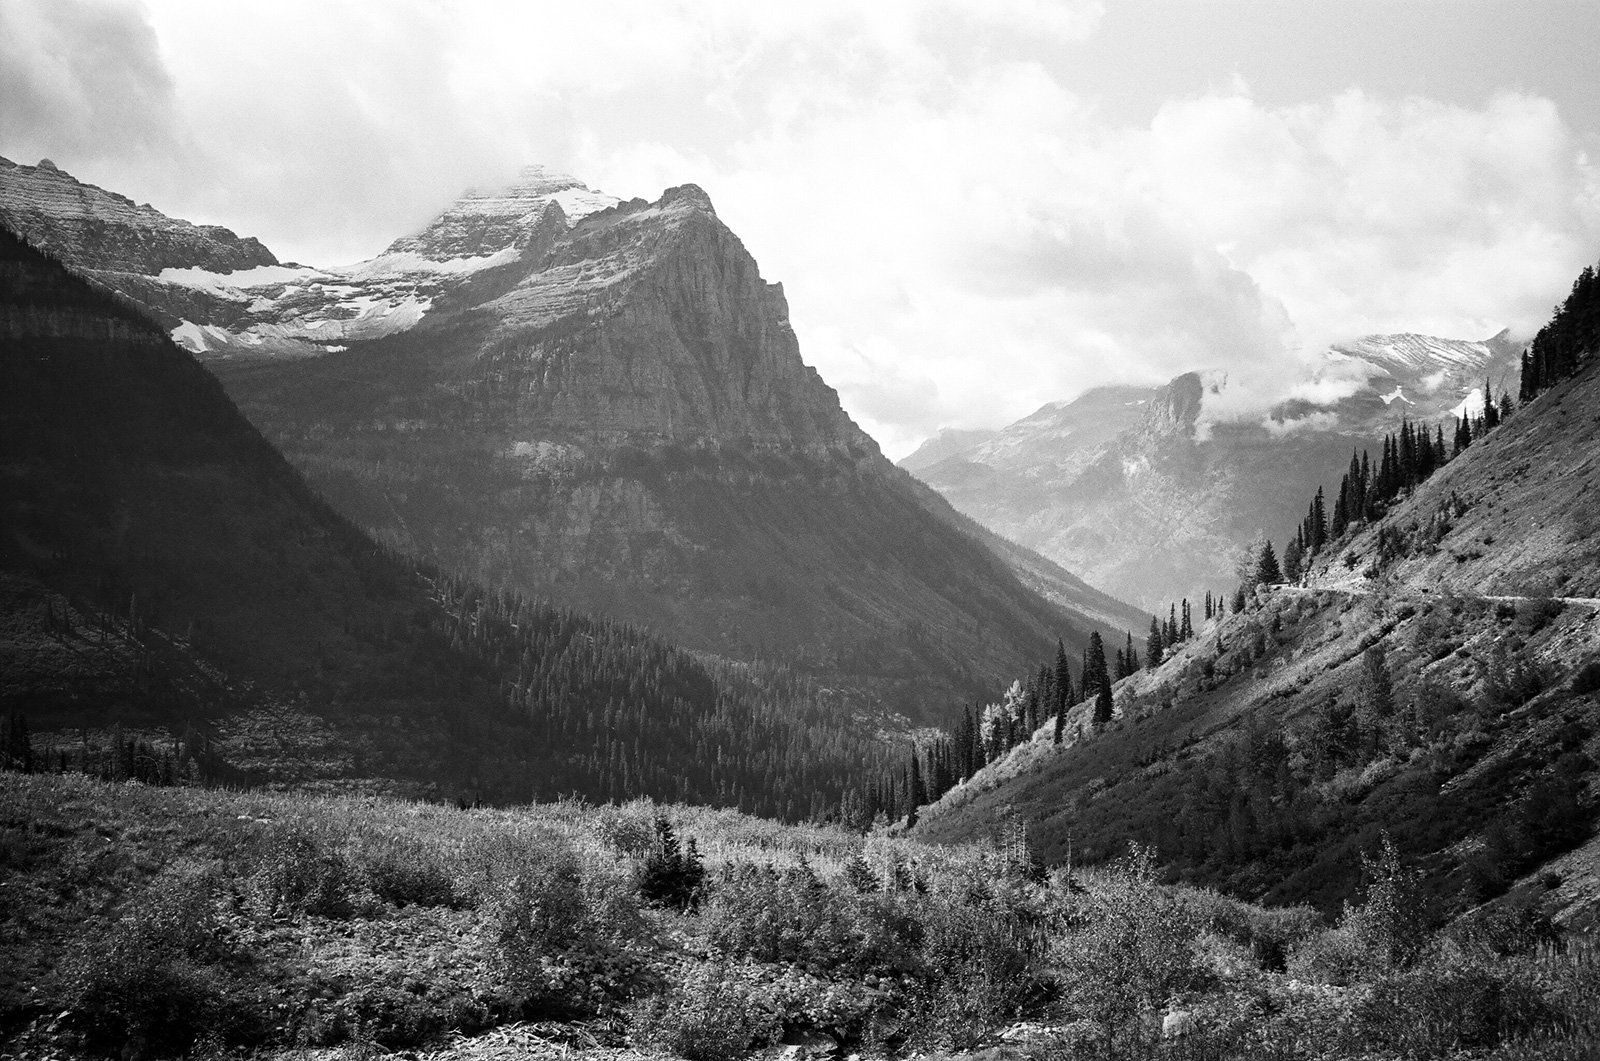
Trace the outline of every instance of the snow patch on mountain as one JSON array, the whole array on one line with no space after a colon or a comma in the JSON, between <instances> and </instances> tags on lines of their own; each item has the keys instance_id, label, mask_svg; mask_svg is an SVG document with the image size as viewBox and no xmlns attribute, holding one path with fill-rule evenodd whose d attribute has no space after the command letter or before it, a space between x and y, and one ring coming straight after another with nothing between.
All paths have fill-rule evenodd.
<instances>
[{"instance_id":1,"label":"snow patch on mountain","mask_svg":"<svg viewBox=\"0 0 1600 1061\"><path fill-rule=\"evenodd\" d=\"M522 257L518 248L508 247L490 254L458 257L444 260L433 260L411 251L387 252L367 261L333 271L359 279L403 276L410 273L427 273L453 275L464 275L516 262Z\"/></svg>"},{"instance_id":2,"label":"snow patch on mountain","mask_svg":"<svg viewBox=\"0 0 1600 1061\"><path fill-rule=\"evenodd\" d=\"M155 278L162 282L207 291L213 295L233 301L250 301L252 297L243 291L247 288L283 284L328 275L318 270L306 267L291 267L272 265L222 272L196 268L164 268Z\"/></svg>"},{"instance_id":3,"label":"snow patch on mountain","mask_svg":"<svg viewBox=\"0 0 1600 1061\"><path fill-rule=\"evenodd\" d=\"M1481 415L1484 407L1484 394L1482 388L1474 388L1459 404L1450 410L1450 414L1458 419L1471 415Z\"/></svg>"}]
</instances>

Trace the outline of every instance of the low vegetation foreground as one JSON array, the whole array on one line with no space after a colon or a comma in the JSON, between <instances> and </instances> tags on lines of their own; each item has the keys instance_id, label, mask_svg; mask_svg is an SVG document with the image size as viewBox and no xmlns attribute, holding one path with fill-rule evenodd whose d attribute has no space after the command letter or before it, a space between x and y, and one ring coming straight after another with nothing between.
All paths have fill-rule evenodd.
<instances>
[{"instance_id":1,"label":"low vegetation foreground","mask_svg":"<svg viewBox=\"0 0 1600 1061\"><path fill-rule=\"evenodd\" d=\"M736 1058L789 1044L801 1054L876 1057L989 1050L992 1056L1058 1058L1590 1057L1600 1048L1600 967L1582 938L1566 938L1535 914L1509 908L1462 919L1438 936L1419 931L1416 877L1385 842L1366 856L1364 898L1330 926L1308 908L1259 909L1213 892L1163 885L1147 850L1089 872L1042 871L1017 827L990 843L948 849L825 827L787 826L726 811L637 803L599 808L568 802L497 811L398 801L108 783L77 775L0 773L0 1011L6 1056L367 1056L394 1051L489 1057L494 1043L633 1051L705 1061Z\"/></svg>"}]
</instances>

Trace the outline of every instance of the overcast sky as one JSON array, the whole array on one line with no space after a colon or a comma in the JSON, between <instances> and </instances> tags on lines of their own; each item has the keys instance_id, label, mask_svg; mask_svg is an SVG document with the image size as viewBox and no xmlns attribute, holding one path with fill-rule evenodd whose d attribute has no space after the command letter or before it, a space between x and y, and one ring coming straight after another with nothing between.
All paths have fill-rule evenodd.
<instances>
[{"instance_id":1,"label":"overcast sky","mask_svg":"<svg viewBox=\"0 0 1600 1061\"><path fill-rule=\"evenodd\" d=\"M282 258L326 266L360 260L424 223L466 185L497 183L527 161L550 163L611 194L654 198L671 184L698 183L787 296L804 355L840 392L847 409L897 458L940 426L997 426L1102 382L1158 383L1191 368L1222 368L1264 393L1288 387L1327 343L1369 332L1410 330L1467 339L1538 328L1582 266L1600 257L1600 2L1444 0L925 0L447 2L443 0L149 0L0 0L0 155L29 164L46 156L75 175L182 217L258 236Z\"/></svg>"}]
</instances>

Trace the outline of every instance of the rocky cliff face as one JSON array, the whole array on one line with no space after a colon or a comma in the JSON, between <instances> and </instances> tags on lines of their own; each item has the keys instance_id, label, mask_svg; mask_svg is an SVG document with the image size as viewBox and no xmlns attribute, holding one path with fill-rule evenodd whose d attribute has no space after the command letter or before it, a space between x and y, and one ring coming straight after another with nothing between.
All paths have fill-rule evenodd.
<instances>
[{"instance_id":1,"label":"rocky cliff face","mask_svg":"<svg viewBox=\"0 0 1600 1061\"><path fill-rule=\"evenodd\" d=\"M645 445L724 446L860 458L877 457L878 447L842 412L836 394L801 358L781 286L764 282L752 256L718 219L702 190L689 186L668 190L656 204L625 203L582 220L521 282L484 306L496 321L480 361L485 373L518 394L513 419L547 436L588 446ZM575 342L558 323L581 316L591 322Z\"/></svg>"},{"instance_id":2,"label":"rocky cliff face","mask_svg":"<svg viewBox=\"0 0 1600 1061\"><path fill-rule=\"evenodd\" d=\"M45 159L36 166L18 165L0 157L0 222L47 248L64 261L100 272L154 276L166 269L200 269L224 272L279 264L276 258L255 238L241 238L221 226L200 226L167 217L147 204L137 206L127 197L79 182Z\"/></svg>"},{"instance_id":3,"label":"rocky cliff face","mask_svg":"<svg viewBox=\"0 0 1600 1061\"><path fill-rule=\"evenodd\" d=\"M1437 426L1463 410L1480 410L1485 382L1498 390L1511 375L1521 347L1503 334L1481 343L1412 335L1371 336L1328 352L1326 367L1353 382L1347 395L1328 405L1293 400L1245 419L1213 419L1208 403L1227 399L1227 379L1219 374L1189 372L1156 391L1094 391L1070 405L1050 406L974 445L921 465L918 474L965 513L997 532L1036 550L1115 596L1162 612L1171 600L1230 590L1248 543L1264 533L1282 545L1319 484L1334 489L1354 449L1376 449L1384 433L1397 429L1404 418Z\"/></svg>"}]
</instances>

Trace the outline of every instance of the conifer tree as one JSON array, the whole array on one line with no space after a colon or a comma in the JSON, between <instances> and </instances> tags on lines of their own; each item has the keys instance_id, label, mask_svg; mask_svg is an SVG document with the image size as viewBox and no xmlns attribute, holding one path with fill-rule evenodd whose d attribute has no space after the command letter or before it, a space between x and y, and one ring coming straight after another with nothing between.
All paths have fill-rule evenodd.
<instances>
[{"instance_id":1,"label":"conifer tree","mask_svg":"<svg viewBox=\"0 0 1600 1061\"><path fill-rule=\"evenodd\" d=\"M1165 644L1160 624L1156 617L1152 615L1149 633L1147 638L1146 659L1146 665L1148 669L1153 670L1157 669L1162 661Z\"/></svg>"},{"instance_id":2,"label":"conifer tree","mask_svg":"<svg viewBox=\"0 0 1600 1061\"><path fill-rule=\"evenodd\" d=\"M1302 571L1302 562L1303 552L1301 542L1301 535L1297 532L1296 536L1289 539L1284 551L1283 564L1283 573L1285 580L1292 583L1299 581Z\"/></svg>"},{"instance_id":3,"label":"conifer tree","mask_svg":"<svg viewBox=\"0 0 1600 1061\"><path fill-rule=\"evenodd\" d=\"M1126 634L1125 656L1126 662L1125 672L1119 677L1129 677L1138 672L1140 663L1131 633L1129 630Z\"/></svg>"},{"instance_id":4,"label":"conifer tree","mask_svg":"<svg viewBox=\"0 0 1600 1061\"><path fill-rule=\"evenodd\" d=\"M1094 726L1099 729L1111 720L1113 707L1112 684L1108 675L1103 643L1098 631L1092 631L1087 646L1087 659L1083 681L1086 699L1091 685L1094 691L1095 705L1092 718Z\"/></svg>"},{"instance_id":5,"label":"conifer tree","mask_svg":"<svg viewBox=\"0 0 1600 1061\"><path fill-rule=\"evenodd\" d=\"M1058 638L1058 650L1056 658L1055 671L1056 700L1055 707L1058 718L1063 717L1069 705L1074 702L1068 659L1062 641Z\"/></svg>"},{"instance_id":6,"label":"conifer tree","mask_svg":"<svg viewBox=\"0 0 1600 1061\"><path fill-rule=\"evenodd\" d=\"M1284 581L1282 572L1270 540L1266 540L1263 544L1256 568L1255 577L1258 584L1272 585Z\"/></svg>"}]
</instances>

